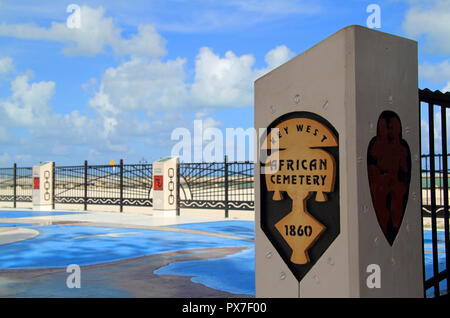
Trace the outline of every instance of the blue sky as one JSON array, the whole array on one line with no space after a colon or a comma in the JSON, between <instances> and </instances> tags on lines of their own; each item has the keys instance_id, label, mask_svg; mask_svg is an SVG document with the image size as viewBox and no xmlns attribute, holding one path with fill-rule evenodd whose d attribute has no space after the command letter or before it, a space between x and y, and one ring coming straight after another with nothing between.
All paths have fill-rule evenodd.
<instances>
[{"instance_id":1,"label":"blue sky","mask_svg":"<svg viewBox=\"0 0 450 318\"><path fill-rule=\"evenodd\" d=\"M123 158L126 163L136 163L143 159L149 162L170 154L176 141L169 139L174 128L184 127L193 132L194 120L202 120L203 129L217 127L225 133L226 128L253 128L253 83L255 79L344 27L353 24L365 25L369 14L366 9L371 3L381 7L381 31L414 39L419 42L419 87L450 91L450 0L390 0L378 1L350 0L346 1L312 0L243 1L183 0L151 1L136 0L122 1L62 1L0 0L0 167L11 166L15 161L20 167L52 159L59 165L81 165L86 158L90 163L103 164ZM81 28L68 28L66 21L72 13L65 10L72 3L80 6ZM427 130L425 121L421 129Z\"/></svg>"}]
</instances>

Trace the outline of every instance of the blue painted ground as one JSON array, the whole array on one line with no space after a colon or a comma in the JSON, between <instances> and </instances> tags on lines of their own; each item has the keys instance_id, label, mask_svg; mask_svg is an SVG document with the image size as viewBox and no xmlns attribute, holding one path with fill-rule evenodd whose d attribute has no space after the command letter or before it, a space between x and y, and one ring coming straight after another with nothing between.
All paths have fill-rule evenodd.
<instances>
[{"instance_id":1,"label":"blue painted ground","mask_svg":"<svg viewBox=\"0 0 450 318\"><path fill-rule=\"evenodd\" d=\"M0 227L32 227L30 226L34 223L0 223Z\"/></svg>"},{"instance_id":2,"label":"blue painted ground","mask_svg":"<svg viewBox=\"0 0 450 318\"><path fill-rule=\"evenodd\" d=\"M428 279L433 276L433 264L432 241L432 234L431 230L424 230L424 240L425 262L425 279ZM445 231L437 231L438 243L438 264L439 272L443 271L446 267L445 252ZM440 282L440 290L447 290L447 282L448 281L444 280ZM432 288L427 291L427 295L432 296L434 293L434 289Z\"/></svg>"},{"instance_id":3,"label":"blue painted ground","mask_svg":"<svg viewBox=\"0 0 450 318\"><path fill-rule=\"evenodd\" d=\"M5 223L0 226L20 226L37 229L41 234L37 237L24 241L0 246L0 269L64 267L70 264L86 265L102 263L149 255L171 252L178 250L241 246L249 248L242 252L219 259L175 262L159 269L155 273L161 276L166 274L192 276L192 281L201 283L209 287L233 293L254 295L255 291L254 283L254 243L245 241L193 234L161 231L68 225L37 226L28 224L14 223ZM254 221L224 221L218 222L186 224L171 227L207 231L231 235L254 240ZM425 264L426 278L432 277L431 230L424 231ZM444 232L438 232L439 266L441 272L445 267L445 257ZM447 289L447 284L445 280L440 284L443 290ZM40 215L44 212L24 211Z\"/></svg>"},{"instance_id":4,"label":"blue painted ground","mask_svg":"<svg viewBox=\"0 0 450 318\"><path fill-rule=\"evenodd\" d=\"M66 225L51 225L47 226L25 226L38 230L41 235L28 240L0 246L0 269L14 269L60 267L65 267L71 264L86 265L96 264L149 255L172 252L178 250L243 246L252 246L253 242L248 242L230 239L201 235L172 232L137 229L131 229Z\"/></svg>"},{"instance_id":5,"label":"blue painted ground","mask_svg":"<svg viewBox=\"0 0 450 318\"><path fill-rule=\"evenodd\" d=\"M254 273L255 263L255 254L254 247L229 256L224 258L207 260L174 262L164 267L158 269L154 273L160 275L171 275L192 276L192 281L203 284L212 288L236 294L244 294L255 295L255 277Z\"/></svg>"},{"instance_id":6,"label":"blue painted ground","mask_svg":"<svg viewBox=\"0 0 450 318\"><path fill-rule=\"evenodd\" d=\"M192 281L204 284L209 287L237 294L244 294L255 295L255 283L254 279L255 257L254 244L252 243L250 248L239 253L228 256L224 258L207 260L175 262L159 269L154 273L160 275L172 275L193 276ZM254 239L254 222L250 221L226 221L224 222L218 222L191 224L185 224L177 226L181 228L207 231L225 234L229 234L246 238Z\"/></svg>"}]
</instances>

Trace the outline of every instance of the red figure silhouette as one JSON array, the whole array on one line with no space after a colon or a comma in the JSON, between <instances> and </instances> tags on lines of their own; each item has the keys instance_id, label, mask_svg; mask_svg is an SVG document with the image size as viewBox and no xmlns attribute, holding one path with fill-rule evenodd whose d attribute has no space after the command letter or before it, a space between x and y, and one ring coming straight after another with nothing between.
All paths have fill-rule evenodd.
<instances>
[{"instance_id":1,"label":"red figure silhouette","mask_svg":"<svg viewBox=\"0 0 450 318\"><path fill-rule=\"evenodd\" d=\"M377 126L377 136L373 138L369 146L368 153L368 167L369 181L372 199L378 221L390 244L392 245L401 223L406 206L410 177L410 152L407 143L402 139L401 130L401 124L400 120L396 114L389 111L381 113ZM391 229L387 228L391 220Z\"/></svg>"}]
</instances>

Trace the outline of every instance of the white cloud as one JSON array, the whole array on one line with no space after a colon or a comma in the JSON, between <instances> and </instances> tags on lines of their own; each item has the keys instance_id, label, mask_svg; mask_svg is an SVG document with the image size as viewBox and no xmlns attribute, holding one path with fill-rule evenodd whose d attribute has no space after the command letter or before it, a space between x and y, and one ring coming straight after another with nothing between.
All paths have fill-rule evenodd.
<instances>
[{"instance_id":1,"label":"white cloud","mask_svg":"<svg viewBox=\"0 0 450 318\"><path fill-rule=\"evenodd\" d=\"M255 62L253 55L249 54L238 57L231 51L226 52L224 57L217 56L210 48L205 47L201 48L196 60L195 78L191 88L193 103L200 106L215 107L236 107L251 106L253 102L253 82L259 77L282 64L294 56L294 53L285 46L279 46L265 54L265 60L268 66L263 69L255 69L253 66Z\"/></svg>"},{"instance_id":2,"label":"white cloud","mask_svg":"<svg viewBox=\"0 0 450 318\"><path fill-rule=\"evenodd\" d=\"M277 67L291 59L295 55L290 49L283 45L280 45L268 52L265 57L265 60L268 66L268 71Z\"/></svg>"},{"instance_id":3,"label":"white cloud","mask_svg":"<svg viewBox=\"0 0 450 318\"><path fill-rule=\"evenodd\" d=\"M433 64L428 62L424 62L423 64L419 66L419 73L423 78L433 82L435 83L439 82L448 81L450 78L450 65L449 60L446 60L438 64Z\"/></svg>"},{"instance_id":4,"label":"white cloud","mask_svg":"<svg viewBox=\"0 0 450 318\"><path fill-rule=\"evenodd\" d=\"M49 115L51 111L49 104L51 98L54 94L55 90L55 83L50 81L49 82L29 83L29 75L18 75L11 83L11 90L12 94L8 99L1 101L0 99L0 114L2 111L4 115L3 120L7 120L10 125L22 127L28 127L32 125L40 125L45 117Z\"/></svg>"},{"instance_id":5,"label":"white cloud","mask_svg":"<svg viewBox=\"0 0 450 318\"><path fill-rule=\"evenodd\" d=\"M207 47L201 48L197 57L195 67L195 74L193 83L186 82L185 66L186 60L179 58L165 62L136 57L132 57L118 66L107 69L101 79L98 90L89 101L89 106L110 123L112 118L117 118L128 112L145 111L149 118L154 118L156 112L182 110L194 110L204 108L210 109L228 107L236 107L251 106L253 101L253 83L255 79L291 58L294 54L285 46L279 46L267 53L266 58L267 67L263 69L254 69L255 58L250 54L237 56L229 50L222 58ZM115 125L108 125L112 131Z\"/></svg>"},{"instance_id":6,"label":"white cloud","mask_svg":"<svg viewBox=\"0 0 450 318\"><path fill-rule=\"evenodd\" d=\"M32 24L0 24L0 36L5 36L31 40L41 40L54 41L64 43L63 53L67 55L81 55L92 56L104 52L108 46L117 54L122 55L140 55L155 58L161 57L166 54L165 45L166 41L158 34L152 25L139 25L137 34L128 39L121 37L122 30L115 25L112 18L104 16L105 11L101 6L95 9L87 6L81 6L81 28L68 28L65 22L64 23L52 22L51 27L47 28L42 27Z\"/></svg>"},{"instance_id":7,"label":"white cloud","mask_svg":"<svg viewBox=\"0 0 450 318\"><path fill-rule=\"evenodd\" d=\"M200 120L202 122L202 126L203 130L211 128L218 128L222 126L224 124L221 122L216 120L212 117L208 117L207 118L208 114L207 112L197 112L195 115L195 120L198 121Z\"/></svg>"},{"instance_id":8,"label":"white cloud","mask_svg":"<svg viewBox=\"0 0 450 318\"><path fill-rule=\"evenodd\" d=\"M64 149L82 144L90 144L103 145L110 150L118 146L114 139L108 140L111 131L115 129L117 123L115 118L89 118L80 114L77 110L67 114L59 114L54 112L51 101L55 93L55 83L51 81L32 82L30 74L22 74L11 80L11 92L10 96L0 101L0 118L2 139L0 138L1 143L7 143L15 137L11 135L9 128L22 128L28 135L21 140L23 149L31 151L42 151L41 145L51 142L48 147L52 154L62 154Z\"/></svg>"},{"instance_id":9,"label":"white cloud","mask_svg":"<svg viewBox=\"0 0 450 318\"><path fill-rule=\"evenodd\" d=\"M149 136L158 141L156 146L167 151L171 131L176 127L186 126L186 117L196 113L196 118L202 120L203 130L211 131L224 125L210 114L216 109L226 107L243 107L252 105L253 97L253 80L292 57L293 53L283 45L268 52L265 59L267 66L258 70L255 66L255 58L250 54L239 56L230 51L223 56L216 54L209 48L201 48L197 57L193 83L186 82L185 66L186 60L181 58L165 61L133 55L116 67L109 67L99 80L92 78L82 86L87 92L94 91L87 105L94 111L91 117L82 114L77 110L64 114L56 113L52 106L52 100L56 91L56 83L52 81L33 81L30 72L16 76L11 82L11 92L9 96L0 100L0 122L5 134L10 134L1 141L5 145L9 138L21 137L20 148L28 151L20 155L36 158L35 154L43 155L43 144L52 157L67 157L69 153L84 152L92 158L98 158L98 153L105 154L112 153L132 154L136 145L143 144ZM13 131L9 128L22 128L21 136L11 136ZM16 150L13 149L8 159L11 161ZM20 157L23 162L27 157Z\"/></svg>"},{"instance_id":10,"label":"white cloud","mask_svg":"<svg viewBox=\"0 0 450 318\"><path fill-rule=\"evenodd\" d=\"M12 58L8 57L3 57L1 58L0 59L0 76L3 75L7 74L14 70L14 67Z\"/></svg>"},{"instance_id":11,"label":"white cloud","mask_svg":"<svg viewBox=\"0 0 450 318\"><path fill-rule=\"evenodd\" d=\"M121 140L126 143L125 136L141 136L154 134L157 126L167 134L170 127L176 127L175 122L183 122L182 118L175 120L177 113L182 112L196 112L196 118L203 120L204 129L218 127L222 124L207 115L211 110L226 107L236 107L251 106L253 101L253 80L292 57L293 53L286 46L279 46L267 53L266 58L267 67L263 69L254 68L255 58L250 54L239 56L230 51L226 53L224 57L217 55L208 47L201 48L196 60L195 74L193 83L186 82L184 68L186 60L180 58L163 62L159 60L151 60L134 56L116 67L107 68L102 77L98 89L88 103L91 108L95 110L96 118L102 129L98 133L107 140ZM147 115L144 119L135 114L143 112ZM167 118L162 122L162 113Z\"/></svg>"},{"instance_id":12,"label":"white cloud","mask_svg":"<svg viewBox=\"0 0 450 318\"><path fill-rule=\"evenodd\" d=\"M138 33L134 35L129 39L124 39L120 38L116 39L113 44L113 48L116 53L123 55L133 55L153 57L154 58L163 56L167 53L165 49L166 40L158 34L154 26L152 25L138 25Z\"/></svg>"},{"instance_id":13,"label":"white cloud","mask_svg":"<svg viewBox=\"0 0 450 318\"><path fill-rule=\"evenodd\" d=\"M442 92L446 93L444 92L450 92L450 81L448 81L446 86L442 89Z\"/></svg>"},{"instance_id":14,"label":"white cloud","mask_svg":"<svg viewBox=\"0 0 450 318\"><path fill-rule=\"evenodd\" d=\"M402 26L408 36L416 37L425 36L426 39L425 44L427 50L433 52L441 54L450 54L450 41L448 41L448 36L450 33L450 1L446 0L435 0L433 1L413 1L411 7L407 12Z\"/></svg>"},{"instance_id":15,"label":"white cloud","mask_svg":"<svg viewBox=\"0 0 450 318\"><path fill-rule=\"evenodd\" d=\"M226 52L223 58L217 55L209 48L203 46L197 56L195 71L195 78L191 88L192 97L194 102L200 106L219 107L235 107L250 106L252 102L251 94L253 82L255 79L255 74L252 67L255 62L254 57L249 54L238 57L231 51Z\"/></svg>"},{"instance_id":16,"label":"white cloud","mask_svg":"<svg viewBox=\"0 0 450 318\"><path fill-rule=\"evenodd\" d=\"M110 68L106 70L102 77L99 91L95 95L89 102L89 105L99 113L103 117L114 117L124 112L141 111L147 111L149 117L153 117L154 112L184 107L188 98L184 69L185 59L170 60L166 62L162 62L158 60L149 60L133 57L131 59L115 68Z\"/></svg>"}]
</instances>

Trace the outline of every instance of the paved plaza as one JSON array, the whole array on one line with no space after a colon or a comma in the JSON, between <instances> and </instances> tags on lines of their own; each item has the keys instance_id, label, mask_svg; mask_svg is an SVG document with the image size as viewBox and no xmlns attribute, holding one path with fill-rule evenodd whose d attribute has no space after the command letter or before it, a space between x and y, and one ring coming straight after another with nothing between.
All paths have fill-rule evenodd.
<instances>
[{"instance_id":1,"label":"paved plaza","mask_svg":"<svg viewBox=\"0 0 450 318\"><path fill-rule=\"evenodd\" d=\"M63 211L47 212L43 211L0 209L0 297L208 297L254 297L254 222L248 220L226 219L222 217L197 217L193 216L157 217L151 213L83 212ZM66 282L70 273L65 270L71 263L81 267L81 288L68 288Z\"/></svg>"}]
</instances>

